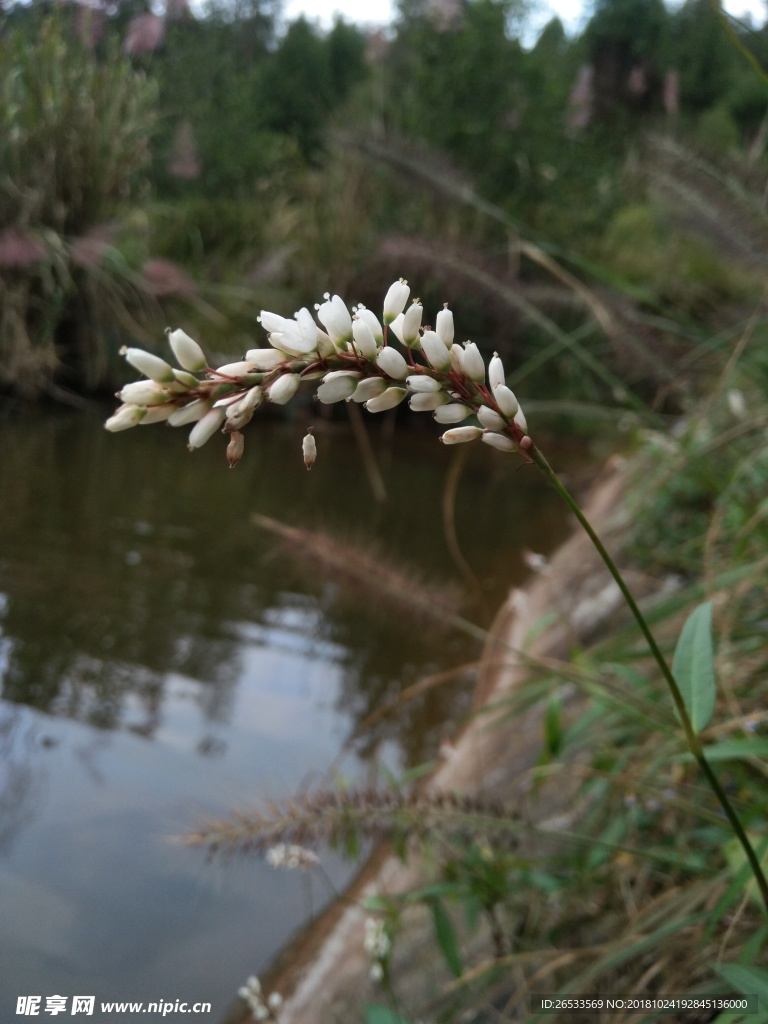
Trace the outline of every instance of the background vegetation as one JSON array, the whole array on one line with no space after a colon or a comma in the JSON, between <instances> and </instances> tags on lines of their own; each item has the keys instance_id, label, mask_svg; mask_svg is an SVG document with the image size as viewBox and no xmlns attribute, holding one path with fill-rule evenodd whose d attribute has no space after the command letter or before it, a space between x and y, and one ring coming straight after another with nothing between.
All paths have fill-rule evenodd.
<instances>
[{"instance_id":1,"label":"background vegetation","mask_svg":"<svg viewBox=\"0 0 768 1024\"><path fill-rule=\"evenodd\" d=\"M29 396L70 396L115 387L117 349L131 336L159 346L165 322L180 322L212 352L237 353L259 342L258 309L292 311L330 289L375 306L388 279L408 276L431 307L452 295L484 352L498 351L540 422L587 434L604 424L638 429L643 483L636 488L631 554L638 569L674 581L675 597L654 612L668 648L683 610L706 594L715 598L722 697L712 741L758 742L723 755L727 784L758 837L765 834L765 535L768 221L765 210L768 128L768 34L728 20L715 0L688 0L673 12L655 0L599 0L583 35L571 39L554 20L531 46L522 45L523 11L510 0L403 0L390 33L370 33L340 21L326 34L301 19L284 26L274 5L256 0L212 3L198 16L177 0L159 17L141 0L102 6L9 5L3 15L0 72L0 388ZM581 832L593 840L532 865L481 831L442 862L427 903L467 904L468 916L489 912L500 935L494 962L443 1008L445 1020L478 1004L477 979L496 1009L513 998L503 968L535 966L548 985L576 987L574 961L557 957L565 941L579 948L580 984L617 991L712 987L711 963L764 959L766 929L729 846L729 834L679 749L674 718L666 713L634 636L622 633L574 655L573 672L531 680L525 700L580 687L590 698L574 720L554 700L547 722L547 772L569 770L574 749L582 755ZM436 936L454 975L465 970L443 910L435 911Z\"/></svg>"}]
</instances>

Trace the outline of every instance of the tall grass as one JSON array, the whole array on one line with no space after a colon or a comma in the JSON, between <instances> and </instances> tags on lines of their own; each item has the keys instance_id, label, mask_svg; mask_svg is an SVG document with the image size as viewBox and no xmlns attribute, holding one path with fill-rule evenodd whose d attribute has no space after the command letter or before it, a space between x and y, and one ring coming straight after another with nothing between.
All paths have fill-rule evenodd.
<instances>
[{"instance_id":1,"label":"tall grass","mask_svg":"<svg viewBox=\"0 0 768 1024\"><path fill-rule=\"evenodd\" d=\"M113 52L101 63L68 32L65 18L51 15L42 21L36 36L10 30L0 46L0 385L31 396L50 390L56 381L88 390L103 381L106 367L104 331L122 317L124 327L139 302L138 279L117 247L120 216L144 197L155 92L153 86Z\"/></svg>"}]
</instances>

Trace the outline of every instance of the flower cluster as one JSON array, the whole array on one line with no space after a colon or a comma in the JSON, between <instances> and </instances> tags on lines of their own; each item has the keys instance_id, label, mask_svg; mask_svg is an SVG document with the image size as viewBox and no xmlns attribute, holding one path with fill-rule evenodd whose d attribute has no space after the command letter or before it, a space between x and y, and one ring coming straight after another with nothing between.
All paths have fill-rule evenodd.
<instances>
[{"instance_id":1,"label":"flower cluster","mask_svg":"<svg viewBox=\"0 0 768 1024\"><path fill-rule=\"evenodd\" d=\"M371 959L371 966L369 972L371 979L376 982L382 981L385 977L388 960L392 949L392 942L385 923L383 920L371 917L365 919L363 946L365 951Z\"/></svg>"},{"instance_id":2,"label":"flower cluster","mask_svg":"<svg viewBox=\"0 0 768 1024\"><path fill-rule=\"evenodd\" d=\"M371 414L391 409L407 399L412 410L432 413L437 422L448 427L440 439L450 445L479 439L502 452L524 452L532 446L524 415L513 392L506 385L502 362L495 353L487 366L474 342L455 343L453 314L446 306L437 313L434 328L423 323L423 306L417 298L407 305L411 290L402 278L390 287L384 299L382 320L361 304L350 311L340 297L327 295L314 316L304 307L291 319L263 310L259 320L268 333L269 347L250 349L241 360L211 369L201 347L181 329L166 332L178 369L156 355L132 347L121 350L128 361L147 378L127 385L117 394L123 403L104 425L112 432L161 421L173 426L193 425L187 444L191 451L201 446L219 430L230 437L226 453L231 468L241 459L244 447L243 429L262 403L287 404L305 380L320 380L316 398L326 404L347 401L362 403ZM310 428L302 446L305 465L310 470L316 458L316 444ZM388 343L393 336L403 349ZM478 423L466 424L472 416Z\"/></svg>"},{"instance_id":3,"label":"flower cluster","mask_svg":"<svg viewBox=\"0 0 768 1024\"><path fill-rule=\"evenodd\" d=\"M261 985L257 977L251 976L247 980L245 985L238 990L238 994L248 1006L257 1021L277 1019L283 1000L279 993L274 992L265 1000L263 996Z\"/></svg>"},{"instance_id":4,"label":"flower cluster","mask_svg":"<svg viewBox=\"0 0 768 1024\"><path fill-rule=\"evenodd\" d=\"M266 854L266 859L270 866L289 869L299 869L307 870L319 864L319 858L313 851L296 844L279 843L269 849Z\"/></svg>"}]
</instances>

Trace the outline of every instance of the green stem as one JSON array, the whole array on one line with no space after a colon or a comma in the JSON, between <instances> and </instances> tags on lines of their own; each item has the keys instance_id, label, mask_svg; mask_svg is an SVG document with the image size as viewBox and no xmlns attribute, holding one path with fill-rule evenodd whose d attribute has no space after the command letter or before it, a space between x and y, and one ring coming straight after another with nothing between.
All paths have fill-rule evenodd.
<instances>
[{"instance_id":1,"label":"green stem","mask_svg":"<svg viewBox=\"0 0 768 1024\"><path fill-rule=\"evenodd\" d=\"M621 573L600 539L574 498L562 483L539 449L534 444L525 452L544 474L574 514L602 559L619 588L626 603L631 611L668 686L684 730L686 741L690 751L698 763L710 787L720 804L745 853L760 891L762 899L768 913L768 884L760 862L733 806L704 754L704 748L698 735L694 729L679 687L669 666Z\"/></svg>"}]
</instances>

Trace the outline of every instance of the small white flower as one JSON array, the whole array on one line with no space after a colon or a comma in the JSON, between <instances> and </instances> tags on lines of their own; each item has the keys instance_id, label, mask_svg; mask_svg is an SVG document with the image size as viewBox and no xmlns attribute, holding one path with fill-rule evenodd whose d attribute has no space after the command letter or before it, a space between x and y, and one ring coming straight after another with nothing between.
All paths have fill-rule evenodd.
<instances>
[{"instance_id":1,"label":"small white flower","mask_svg":"<svg viewBox=\"0 0 768 1024\"><path fill-rule=\"evenodd\" d=\"M417 393L412 395L409 401L409 405L412 411L418 412L429 411L433 411L446 404L450 401L449 397L445 392L439 391L431 393Z\"/></svg>"},{"instance_id":2,"label":"small white flower","mask_svg":"<svg viewBox=\"0 0 768 1024\"><path fill-rule=\"evenodd\" d=\"M460 375L464 375L464 351L460 345L453 343L450 347L450 352L451 364L453 371Z\"/></svg>"},{"instance_id":3,"label":"small white flower","mask_svg":"<svg viewBox=\"0 0 768 1024\"><path fill-rule=\"evenodd\" d=\"M120 407L104 424L106 429L111 432L116 432L131 428L139 424L146 415L147 411L147 407L128 404Z\"/></svg>"},{"instance_id":4,"label":"small white flower","mask_svg":"<svg viewBox=\"0 0 768 1024\"><path fill-rule=\"evenodd\" d=\"M503 415L509 418L514 418L518 411L519 405L513 392L505 384L498 384L493 387L493 394L497 404Z\"/></svg>"},{"instance_id":5,"label":"small white flower","mask_svg":"<svg viewBox=\"0 0 768 1024\"><path fill-rule=\"evenodd\" d=\"M187 425L198 421L211 409L211 404L209 400L196 399L186 405L176 409L169 417L167 422L170 426L177 427Z\"/></svg>"},{"instance_id":6,"label":"small white flower","mask_svg":"<svg viewBox=\"0 0 768 1024\"><path fill-rule=\"evenodd\" d=\"M504 430L507 424L503 417L494 410L487 406L481 406L477 412L477 416L482 426L492 431L499 431Z\"/></svg>"},{"instance_id":7,"label":"small white flower","mask_svg":"<svg viewBox=\"0 0 768 1024\"><path fill-rule=\"evenodd\" d=\"M278 992L274 992L270 994L267 1000L267 1004L273 1011L278 1010L282 1006L283 1000L282 996Z\"/></svg>"},{"instance_id":8,"label":"small white flower","mask_svg":"<svg viewBox=\"0 0 768 1024\"><path fill-rule=\"evenodd\" d=\"M191 432L188 441L188 447L190 451L202 447L213 435L221 426L225 417L225 411L222 409L211 409L196 423Z\"/></svg>"},{"instance_id":9,"label":"small white flower","mask_svg":"<svg viewBox=\"0 0 768 1024\"><path fill-rule=\"evenodd\" d=\"M443 406L437 409L434 414L435 420L441 424L448 424L459 423L472 414L472 408L461 403L452 403Z\"/></svg>"},{"instance_id":10,"label":"small white flower","mask_svg":"<svg viewBox=\"0 0 768 1024\"><path fill-rule=\"evenodd\" d=\"M254 371L254 365L247 360L242 360L231 363L218 367L213 374L228 378L239 378L245 376Z\"/></svg>"},{"instance_id":11,"label":"small white flower","mask_svg":"<svg viewBox=\"0 0 768 1024\"><path fill-rule=\"evenodd\" d=\"M384 977L384 969L382 964L378 960L370 966L369 973L370 980L376 983L380 983Z\"/></svg>"},{"instance_id":12,"label":"small white flower","mask_svg":"<svg viewBox=\"0 0 768 1024\"><path fill-rule=\"evenodd\" d=\"M488 369L488 382L492 391L498 385L504 385L506 380L503 364L498 354L494 352L493 356L490 361Z\"/></svg>"},{"instance_id":13,"label":"small white flower","mask_svg":"<svg viewBox=\"0 0 768 1024\"><path fill-rule=\"evenodd\" d=\"M286 404L295 394L300 384L301 379L299 375L294 373L285 373L270 385L268 391L268 398L271 403L281 405Z\"/></svg>"},{"instance_id":14,"label":"small white flower","mask_svg":"<svg viewBox=\"0 0 768 1024\"><path fill-rule=\"evenodd\" d=\"M732 415L736 418L742 420L746 418L747 412L747 404L742 391L738 389L732 388L727 391L726 397L729 409Z\"/></svg>"},{"instance_id":15,"label":"small white flower","mask_svg":"<svg viewBox=\"0 0 768 1024\"><path fill-rule=\"evenodd\" d=\"M372 311L361 305L357 307L356 315L358 319L366 323L372 334L378 347L383 344L383 333L382 326L376 316Z\"/></svg>"},{"instance_id":16,"label":"small white flower","mask_svg":"<svg viewBox=\"0 0 768 1024\"><path fill-rule=\"evenodd\" d=\"M246 351L245 359L251 368L257 371L267 371L277 368L281 363L285 361L285 354L279 350L274 348L257 348Z\"/></svg>"},{"instance_id":17,"label":"small white flower","mask_svg":"<svg viewBox=\"0 0 768 1024\"><path fill-rule=\"evenodd\" d=\"M363 319L358 314L352 325L353 335L355 346L362 356L367 359L371 360L375 360L378 350L377 342L374 335L368 323Z\"/></svg>"},{"instance_id":18,"label":"small white flower","mask_svg":"<svg viewBox=\"0 0 768 1024\"><path fill-rule=\"evenodd\" d=\"M268 333L279 333L283 331L290 322L288 319L282 316L268 311L262 310L257 320L259 321Z\"/></svg>"},{"instance_id":19,"label":"small white flower","mask_svg":"<svg viewBox=\"0 0 768 1024\"><path fill-rule=\"evenodd\" d=\"M522 408L518 407L518 409L514 416L514 421L520 428L524 433L527 433L527 423L526 418L523 412Z\"/></svg>"},{"instance_id":20,"label":"small white flower","mask_svg":"<svg viewBox=\"0 0 768 1024\"><path fill-rule=\"evenodd\" d=\"M250 389L248 393L236 403L226 408L226 423L227 429L238 430L252 419L254 411L263 403L263 391L261 387L257 386Z\"/></svg>"},{"instance_id":21,"label":"small white flower","mask_svg":"<svg viewBox=\"0 0 768 1024\"><path fill-rule=\"evenodd\" d=\"M207 365L207 361L201 346L181 329L177 329L168 332L168 339L177 361L182 368L191 372L199 372L205 369Z\"/></svg>"},{"instance_id":22,"label":"small white flower","mask_svg":"<svg viewBox=\"0 0 768 1024\"><path fill-rule=\"evenodd\" d=\"M425 374L411 375L406 378L406 382L410 390L417 393L433 393L441 390L441 386L440 382Z\"/></svg>"},{"instance_id":23,"label":"small white flower","mask_svg":"<svg viewBox=\"0 0 768 1024\"><path fill-rule=\"evenodd\" d=\"M388 346L380 350L376 358L376 363L389 377L400 380L405 378L410 373L410 367L401 353L390 346Z\"/></svg>"},{"instance_id":24,"label":"small white flower","mask_svg":"<svg viewBox=\"0 0 768 1024\"><path fill-rule=\"evenodd\" d=\"M450 429L443 434L440 439L444 444L451 444L464 443L476 440L479 437L483 436L482 428L469 426L457 427Z\"/></svg>"},{"instance_id":25,"label":"small white flower","mask_svg":"<svg viewBox=\"0 0 768 1024\"><path fill-rule=\"evenodd\" d=\"M383 320L385 325L391 325L394 319L403 312L409 296L410 292L407 282L402 278L398 281L393 283L388 290L385 297L383 307Z\"/></svg>"},{"instance_id":26,"label":"small white flower","mask_svg":"<svg viewBox=\"0 0 768 1024\"><path fill-rule=\"evenodd\" d=\"M146 414L140 421L140 425L147 425L167 421L176 409L175 405L171 403L147 407Z\"/></svg>"},{"instance_id":27,"label":"small white flower","mask_svg":"<svg viewBox=\"0 0 768 1024\"><path fill-rule=\"evenodd\" d=\"M454 319L452 313L446 303L444 308L437 313L435 327L436 332L447 347L450 347L454 339Z\"/></svg>"},{"instance_id":28,"label":"small white flower","mask_svg":"<svg viewBox=\"0 0 768 1024\"><path fill-rule=\"evenodd\" d=\"M120 352L132 366L151 379L161 384L175 382L174 369L164 360L153 354L137 348L129 348L123 347Z\"/></svg>"},{"instance_id":29,"label":"small white flower","mask_svg":"<svg viewBox=\"0 0 768 1024\"><path fill-rule=\"evenodd\" d=\"M404 314L400 313L389 325L389 329L401 344L405 344L403 334Z\"/></svg>"},{"instance_id":30,"label":"small white flower","mask_svg":"<svg viewBox=\"0 0 768 1024\"><path fill-rule=\"evenodd\" d=\"M406 389L395 387L389 387L380 395L369 400L364 404L368 412L376 413L388 410L394 408L406 397L407 393Z\"/></svg>"},{"instance_id":31,"label":"small white flower","mask_svg":"<svg viewBox=\"0 0 768 1024\"><path fill-rule=\"evenodd\" d=\"M358 403L362 403L380 395L387 389L387 383L382 377L372 377L360 381L355 391L351 396L351 400Z\"/></svg>"},{"instance_id":32,"label":"small white flower","mask_svg":"<svg viewBox=\"0 0 768 1024\"><path fill-rule=\"evenodd\" d=\"M146 406L163 404L169 397L169 390L151 380L140 380L124 386L117 396L124 403Z\"/></svg>"},{"instance_id":33,"label":"small white flower","mask_svg":"<svg viewBox=\"0 0 768 1024\"><path fill-rule=\"evenodd\" d=\"M427 360L432 367L437 370L446 371L451 368L451 357L449 351L440 337L435 331L425 331L422 336L421 341L422 350Z\"/></svg>"},{"instance_id":34,"label":"small white flower","mask_svg":"<svg viewBox=\"0 0 768 1024\"><path fill-rule=\"evenodd\" d=\"M326 374L323 383L318 389L316 397L325 404L330 404L350 398L356 390L360 376L358 371L333 371Z\"/></svg>"},{"instance_id":35,"label":"small white flower","mask_svg":"<svg viewBox=\"0 0 768 1024\"><path fill-rule=\"evenodd\" d=\"M402 326L402 342L409 347L417 347L419 340L419 330L421 325L423 313L423 306L416 299L404 314Z\"/></svg>"},{"instance_id":36,"label":"small white flower","mask_svg":"<svg viewBox=\"0 0 768 1024\"><path fill-rule=\"evenodd\" d=\"M492 432L485 432L482 437L482 441L502 452L514 452L518 450L517 446L511 438L503 434Z\"/></svg>"},{"instance_id":37,"label":"small white flower","mask_svg":"<svg viewBox=\"0 0 768 1024\"><path fill-rule=\"evenodd\" d=\"M464 372L471 380L477 383L481 383L485 381L486 371L485 365L481 354L475 343L471 342L467 342L464 347L463 360Z\"/></svg>"},{"instance_id":38,"label":"small white flower","mask_svg":"<svg viewBox=\"0 0 768 1024\"><path fill-rule=\"evenodd\" d=\"M338 346L352 339L352 321L351 316L344 302L337 294L335 296L321 304L318 310L318 318L324 326L334 344Z\"/></svg>"}]
</instances>

